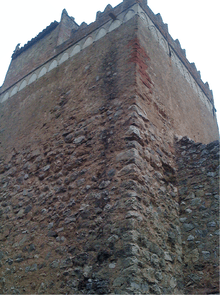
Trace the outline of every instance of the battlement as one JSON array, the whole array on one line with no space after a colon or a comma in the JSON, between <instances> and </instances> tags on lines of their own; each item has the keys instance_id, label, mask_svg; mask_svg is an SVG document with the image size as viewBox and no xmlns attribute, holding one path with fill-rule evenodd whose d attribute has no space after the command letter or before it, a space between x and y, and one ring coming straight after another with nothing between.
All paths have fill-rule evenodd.
<instances>
[{"instance_id":1,"label":"battlement","mask_svg":"<svg viewBox=\"0 0 220 295\"><path fill-rule=\"evenodd\" d=\"M191 63L187 60L185 50L181 48L180 42L177 40L174 41L168 31L168 25L164 24L160 14L155 15L148 6L146 0L125 0L113 9L111 5L108 5L103 12L97 12L96 21L90 24L82 23L80 26L75 23L74 18L68 16L67 12L64 10L62 14L61 21L52 23L36 37L34 38L21 48L15 51L12 56L12 61L10 65L3 85L0 90L0 101L3 102L16 93L26 85L40 77L50 69L49 62L53 63L54 66L74 55L76 53L67 53L71 47L76 46L75 51L77 53L98 40L134 16L137 15L143 19L150 30L153 32L159 43L165 44L166 51L178 66L183 73L183 76L193 85L195 89L201 96L205 95L214 108L213 94L209 87L208 83L204 84L201 78L200 73L196 68L195 64ZM36 79L29 77L34 74L36 75ZM46 67L43 71L39 70ZM39 50L41 53L39 56ZM21 81L25 79L25 82Z\"/></svg>"},{"instance_id":2,"label":"battlement","mask_svg":"<svg viewBox=\"0 0 220 295\"><path fill-rule=\"evenodd\" d=\"M109 4L103 12L98 12L95 21L88 25L84 23L78 26L64 9L59 23L53 23L37 36L20 49L16 47L4 84L0 91L0 210L1 224L0 239L2 247L0 253L1 266L0 293L33 294L212 294L218 293L219 205L218 185L219 173L219 135L212 97L196 70L188 61L178 41L173 40L160 16L153 14L145 1L125 0L113 9Z\"/></svg>"},{"instance_id":3,"label":"battlement","mask_svg":"<svg viewBox=\"0 0 220 295\"><path fill-rule=\"evenodd\" d=\"M56 21L55 21L52 23L41 32L34 38L31 40L21 48L15 51L14 52L12 55L12 59L15 59L25 51L45 37L48 34L52 31L57 27L59 23Z\"/></svg>"}]
</instances>

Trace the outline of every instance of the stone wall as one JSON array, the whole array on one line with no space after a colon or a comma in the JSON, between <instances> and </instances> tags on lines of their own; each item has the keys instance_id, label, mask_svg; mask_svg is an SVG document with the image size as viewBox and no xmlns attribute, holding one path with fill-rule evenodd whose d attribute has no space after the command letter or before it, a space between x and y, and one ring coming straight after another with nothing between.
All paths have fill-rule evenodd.
<instances>
[{"instance_id":1,"label":"stone wall","mask_svg":"<svg viewBox=\"0 0 220 295\"><path fill-rule=\"evenodd\" d=\"M58 23L54 22L43 31L39 35L33 39L28 43L21 49L19 51L20 54L16 57L12 59L1 90L3 91L9 87L13 85L21 79L37 68L43 64L54 55L54 49L56 45L58 33Z\"/></svg>"},{"instance_id":2,"label":"stone wall","mask_svg":"<svg viewBox=\"0 0 220 295\"><path fill-rule=\"evenodd\" d=\"M137 17L129 20L129 26L124 25L78 55L78 58L64 63L18 93L3 106L1 123L4 130L1 134L2 154L1 175L1 241L2 245L1 254L2 275L1 280L1 292L40 293L108 293L139 292L143 294L179 293L183 286L181 275L181 235L179 225L177 200L173 196L177 196L177 189L175 185L175 166L172 129L169 120L165 123L156 103L149 103L136 93L137 80L135 76L136 62L133 41L136 37Z\"/></svg>"},{"instance_id":3,"label":"stone wall","mask_svg":"<svg viewBox=\"0 0 220 295\"><path fill-rule=\"evenodd\" d=\"M117 28L137 14L139 6L133 2L133 8L126 11L122 5L120 5L114 9L114 14L117 13L117 19L113 20L108 14L113 11L113 9L108 5L103 13L97 13L97 20L89 25L82 23L80 27L76 29L77 26L64 10L59 26L56 22L52 24L18 51L11 63L3 85L0 90L0 102L2 103L53 69L89 46ZM71 33L71 37L67 40L66 39ZM46 38L41 38L42 34Z\"/></svg>"},{"instance_id":4,"label":"stone wall","mask_svg":"<svg viewBox=\"0 0 220 295\"><path fill-rule=\"evenodd\" d=\"M143 73L138 72L137 78L140 77L138 81L138 90L144 98L146 95L149 103L152 101L156 102L159 108L158 110L165 120L169 120L175 134L183 136L187 135L195 141L206 143L219 139L219 133L216 118L209 100L198 90L186 69L179 63L179 59L174 51L170 49L164 38L160 34L160 32L155 30L150 19L144 19L140 17L138 25L138 38L148 57L147 65L148 67L147 71L149 78L143 77ZM141 71L144 72L144 67ZM149 93L150 89L152 93Z\"/></svg>"},{"instance_id":5,"label":"stone wall","mask_svg":"<svg viewBox=\"0 0 220 295\"><path fill-rule=\"evenodd\" d=\"M57 40L57 44L54 47L58 46L62 44L69 39L72 33L73 32L77 30L79 26L75 23L74 18L68 16L67 11L64 9L61 16L61 20L59 26L59 32Z\"/></svg>"},{"instance_id":6,"label":"stone wall","mask_svg":"<svg viewBox=\"0 0 220 295\"><path fill-rule=\"evenodd\" d=\"M217 144L199 145L183 139L176 145L174 134L189 135L206 143L218 137L217 125L211 109L212 103L192 81L173 50L170 57L166 41L137 2L130 11L126 11L135 1L125 1L114 9L121 19L116 23L112 20L105 23L107 33L103 34L104 27L96 31L97 22L84 30L93 33L80 41L83 50L70 54L77 44L71 42L79 37L77 31L59 47L61 63L39 74L38 78L16 92L0 105L0 211L0 248L1 271L0 284L0 293L103 294L111 293L122 294L179 294L192 291L199 292L200 288L215 291L210 285L210 281L217 286L215 273L217 238L217 221L212 219L213 213L217 214L215 201L217 189L207 183L216 180L212 170L216 164L207 157L217 157ZM205 164L203 171L207 184L200 184L200 178L192 178L196 184L191 185L186 161L194 161L198 155L202 159L200 165ZM207 222L207 230L203 232L193 219L182 215L188 213L195 209L195 216L203 221L203 212ZM114 10L108 6L104 13L97 13L97 21L103 23L107 15ZM183 198L191 196L188 207L184 209L184 203L179 204L179 196ZM208 250L204 240L209 235L212 252ZM197 268L189 263L191 255L195 256ZM187 229L191 226L189 242ZM203 195L201 185L205 187ZM182 166L177 171L177 164ZM194 109L194 120L191 116Z\"/></svg>"},{"instance_id":7,"label":"stone wall","mask_svg":"<svg viewBox=\"0 0 220 295\"><path fill-rule=\"evenodd\" d=\"M174 41L169 33L167 24L164 24L160 15L155 15L147 5L147 0L125 0L113 9L109 4L104 11L97 13L96 21L88 25L83 23L79 26L75 23L73 18L69 17L66 12L62 14L60 23L55 22L48 27L35 38L30 41L13 55L13 59L8 71L5 81L1 89L0 102L3 102L47 72L78 52L104 36L137 14L144 22L144 24L151 33L170 59L169 63L177 67L183 78L190 84L187 86L194 90L196 94L203 103L201 109L197 107L201 114L201 117L205 118L204 107L213 113L213 120L212 125L216 123L215 111L212 92L209 88L208 82L205 85L201 79L200 74L196 69L195 64L190 64L186 58L185 51L182 49L178 40ZM186 93L181 93L181 95L189 95ZM214 133L218 127L216 124Z\"/></svg>"},{"instance_id":8,"label":"stone wall","mask_svg":"<svg viewBox=\"0 0 220 295\"><path fill-rule=\"evenodd\" d=\"M186 293L193 294L218 294L219 290L219 198L219 141L212 142L207 145L200 143L196 143L184 136L177 144L178 181L179 185L180 218L181 226L183 249L183 270L184 282Z\"/></svg>"}]
</instances>

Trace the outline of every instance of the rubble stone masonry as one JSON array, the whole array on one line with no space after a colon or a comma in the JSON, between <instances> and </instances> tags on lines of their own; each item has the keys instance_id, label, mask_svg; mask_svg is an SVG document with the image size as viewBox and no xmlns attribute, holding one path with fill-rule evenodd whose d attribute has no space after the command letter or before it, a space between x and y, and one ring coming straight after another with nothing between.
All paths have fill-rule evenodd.
<instances>
[{"instance_id":1,"label":"rubble stone masonry","mask_svg":"<svg viewBox=\"0 0 220 295\"><path fill-rule=\"evenodd\" d=\"M214 141L207 145L200 143L196 143L184 136L177 144L178 181L179 189L180 217L184 258L183 264L184 284L187 291L191 294L215 294L219 292L219 208L219 141Z\"/></svg>"},{"instance_id":2,"label":"rubble stone masonry","mask_svg":"<svg viewBox=\"0 0 220 295\"><path fill-rule=\"evenodd\" d=\"M187 76L182 64L177 59L178 50L164 42L159 34L160 28L145 1L125 0L114 9L108 6L103 13L98 13L96 22L87 27L79 28L83 43L96 30L98 25L110 22L109 18L117 17L108 24L112 29L72 56L67 54L66 59L0 103L0 293L7 294L218 294L219 229L218 212L219 193L218 188L219 149L218 132L213 101L201 86ZM59 41L64 37L65 43L56 45L57 55L80 43L77 31L65 35L65 26L61 26ZM10 89L3 85L2 97ZM121 15L126 21L114 24ZM12 65L10 70L14 77L18 75ZM25 55L26 49L20 52L20 61ZM64 14L66 24L71 23L70 19ZM36 49L34 45L26 50ZM59 24L54 30L59 32ZM55 39L55 31L51 31Z\"/></svg>"}]
</instances>

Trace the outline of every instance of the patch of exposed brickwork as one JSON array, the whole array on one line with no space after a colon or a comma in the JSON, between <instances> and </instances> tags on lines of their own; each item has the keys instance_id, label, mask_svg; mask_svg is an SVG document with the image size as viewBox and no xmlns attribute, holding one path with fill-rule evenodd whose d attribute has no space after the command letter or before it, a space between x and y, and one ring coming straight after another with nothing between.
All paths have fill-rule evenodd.
<instances>
[{"instance_id":1,"label":"patch of exposed brickwork","mask_svg":"<svg viewBox=\"0 0 220 295\"><path fill-rule=\"evenodd\" d=\"M129 61L130 62L135 63L137 66L137 71L140 75L142 83L147 87L150 89L150 93L152 93L152 82L150 77L147 72L148 66L146 61L151 59L149 57L148 55L147 55L144 49L140 44L140 42L137 37L135 38L129 42L129 46L131 47L131 55Z\"/></svg>"}]
</instances>

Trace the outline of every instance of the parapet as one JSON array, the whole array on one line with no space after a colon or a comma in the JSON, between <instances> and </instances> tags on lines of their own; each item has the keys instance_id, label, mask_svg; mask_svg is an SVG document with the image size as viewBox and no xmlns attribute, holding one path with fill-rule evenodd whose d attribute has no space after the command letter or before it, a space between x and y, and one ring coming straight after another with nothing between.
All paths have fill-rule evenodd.
<instances>
[{"instance_id":1,"label":"parapet","mask_svg":"<svg viewBox=\"0 0 220 295\"><path fill-rule=\"evenodd\" d=\"M22 87L29 84L28 80L35 74L40 76L48 71L51 63L55 66L59 65L60 60L64 61L73 55L69 54L70 47L75 47L75 52L77 53L93 43L131 18L135 15L145 14L150 20L166 42L169 48L178 58L186 70L191 76L197 84L199 88L208 99L214 107L213 95L208 83L204 84L201 78L200 73L196 68L195 64L188 61L186 57L185 50L181 48L180 42L177 40L174 41L168 31L168 25L164 24L160 14L155 15L147 4L147 0L122 0L124 1L114 8L108 4L103 12L98 11L95 22L90 24L82 23L80 26L75 23L74 18L68 16L66 10L62 11L61 21L52 23L36 37L12 54L12 60L3 85L0 91L0 101L3 102L8 98L15 94ZM21 87L22 81L26 80ZM41 55L38 59L40 49ZM40 69L45 68L41 73ZM37 51L39 53L32 54ZM25 60L24 64L21 60Z\"/></svg>"},{"instance_id":2,"label":"parapet","mask_svg":"<svg viewBox=\"0 0 220 295\"><path fill-rule=\"evenodd\" d=\"M144 9L155 25L167 41L172 49L173 49L178 56L181 61L187 69L191 74L198 84L199 86L212 103L213 103L213 94L209 87L209 86L208 82L204 83L201 79L200 71L198 71L195 65L195 63L190 63L186 57L186 53L185 49L182 49L181 45L178 39L174 40L170 34L169 33L168 29L168 25L164 23L160 14L154 14L150 8L146 5L144 5ZM146 1L141 1L142 3Z\"/></svg>"},{"instance_id":3,"label":"parapet","mask_svg":"<svg viewBox=\"0 0 220 295\"><path fill-rule=\"evenodd\" d=\"M20 48L13 53L12 56L12 60L14 60L15 59L29 48L33 46L36 43L42 39L48 34L56 28L59 24L57 21L54 21L41 32L34 38L32 39L26 44L21 48Z\"/></svg>"}]
</instances>

